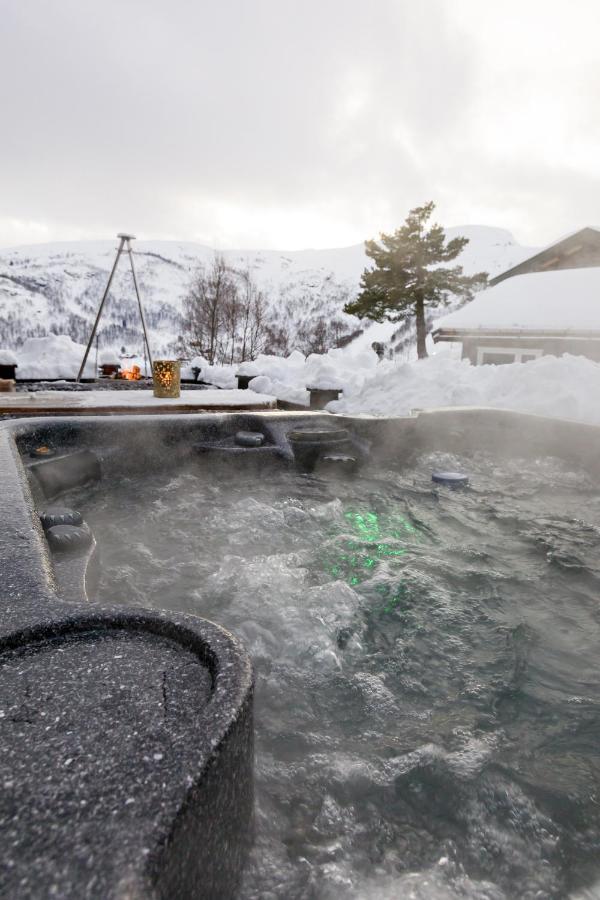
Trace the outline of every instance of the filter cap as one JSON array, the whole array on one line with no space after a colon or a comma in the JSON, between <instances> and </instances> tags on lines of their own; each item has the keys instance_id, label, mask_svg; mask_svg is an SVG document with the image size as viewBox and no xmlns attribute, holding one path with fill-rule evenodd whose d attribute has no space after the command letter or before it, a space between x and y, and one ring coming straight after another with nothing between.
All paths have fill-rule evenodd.
<instances>
[{"instance_id":1,"label":"filter cap","mask_svg":"<svg viewBox=\"0 0 600 900\"><path fill-rule=\"evenodd\" d=\"M463 473L451 472L434 472L432 475L432 482L454 488L467 486L469 483L469 476Z\"/></svg>"}]
</instances>

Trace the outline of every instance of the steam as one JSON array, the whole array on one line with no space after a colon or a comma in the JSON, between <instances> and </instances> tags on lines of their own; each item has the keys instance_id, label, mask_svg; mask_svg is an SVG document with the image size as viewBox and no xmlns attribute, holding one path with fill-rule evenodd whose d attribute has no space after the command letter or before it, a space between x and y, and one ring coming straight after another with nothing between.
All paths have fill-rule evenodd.
<instances>
[{"instance_id":1,"label":"steam","mask_svg":"<svg viewBox=\"0 0 600 900\"><path fill-rule=\"evenodd\" d=\"M257 840L241 894L247 900L273 895L366 898L402 896L440 900L508 900L517 890L562 897L571 871L586 856L566 858L562 849L578 832L577 818L555 820L537 796L578 797L592 834L600 834L600 821L590 796L597 789L588 747L572 735L597 705L599 627L596 618L598 506L596 484L584 470L544 457L501 459L483 450L465 455L421 451L410 465L397 464L408 429L419 419L381 429L384 455L395 462L348 482L271 469L258 473L219 467L207 455L189 459L189 439L179 440L172 421L164 430L133 429L129 439L104 455L105 470L116 477L75 499L98 538L105 566L101 599L191 611L223 624L244 640L256 668L257 760ZM472 488L461 493L431 486L431 470L442 466L469 471ZM426 417L415 433L422 445L439 440L440 430L429 432ZM553 750L557 733L564 743L566 758Z\"/></svg>"}]
</instances>

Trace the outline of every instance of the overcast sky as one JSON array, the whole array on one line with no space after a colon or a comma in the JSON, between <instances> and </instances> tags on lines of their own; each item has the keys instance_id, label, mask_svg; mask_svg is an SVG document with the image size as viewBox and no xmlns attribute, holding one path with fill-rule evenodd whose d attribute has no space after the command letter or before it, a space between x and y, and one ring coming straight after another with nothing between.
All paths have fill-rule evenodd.
<instances>
[{"instance_id":1,"label":"overcast sky","mask_svg":"<svg viewBox=\"0 0 600 900\"><path fill-rule=\"evenodd\" d=\"M487 224L509 228L522 243L541 244L585 224L600 225L600 3L596 0L409 0L49 0L0 0L0 245L109 237L126 228L141 237L194 240L218 247L304 248L348 245L399 226L410 208L434 199L441 224Z\"/></svg>"}]
</instances>

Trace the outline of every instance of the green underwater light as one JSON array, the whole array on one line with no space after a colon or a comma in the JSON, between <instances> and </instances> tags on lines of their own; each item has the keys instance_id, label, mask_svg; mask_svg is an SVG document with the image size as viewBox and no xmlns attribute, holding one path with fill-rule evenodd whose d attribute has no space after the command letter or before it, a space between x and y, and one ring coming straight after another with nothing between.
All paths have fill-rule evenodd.
<instances>
[{"instance_id":1,"label":"green underwater light","mask_svg":"<svg viewBox=\"0 0 600 900\"><path fill-rule=\"evenodd\" d=\"M380 608L380 611L388 613L393 611L408 599L408 590L406 585L402 581L394 584L390 583L385 583L377 586L376 590L383 600L383 604Z\"/></svg>"},{"instance_id":2,"label":"green underwater light","mask_svg":"<svg viewBox=\"0 0 600 900\"><path fill-rule=\"evenodd\" d=\"M344 517L351 527L355 537L343 540L339 549L328 548L325 566L334 578L346 580L349 585L353 587L368 579L381 560L393 561L405 555L407 547L398 545L398 541L405 542L409 536L414 539L418 534L418 529L402 515L396 512L380 514L371 510L363 511L351 509L344 512Z\"/></svg>"}]
</instances>

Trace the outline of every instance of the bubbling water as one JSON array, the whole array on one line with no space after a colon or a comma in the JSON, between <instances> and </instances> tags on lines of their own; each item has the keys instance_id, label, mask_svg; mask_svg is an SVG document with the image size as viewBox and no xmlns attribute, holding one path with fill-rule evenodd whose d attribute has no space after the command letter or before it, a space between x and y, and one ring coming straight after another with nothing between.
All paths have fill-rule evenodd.
<instances>
[{"instance_id":1,"label":"bubbling water","mask_svg":"<svg viewBox=\"0 0 600 900\"><path fill-rule=\"evenodd\" d=\"M409 469L372 472L350 482L274 469L262 475L220 475L206 465L98 486L74 497L98 539L103 563L100 599L189 611L222 624L243 640L255 664L257 833L240 896L249 900L280 898L488 898L558 898L583 889L600 875L600 756L600 605L600 493L587 476L551 459L499 463L484 453L468 460L437 453L422 458ZM456 492L430 483L432 469L469 471L471 488Z\"/></svg>"}]
</instances>

